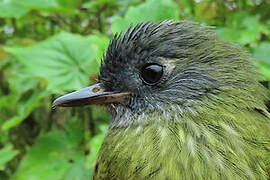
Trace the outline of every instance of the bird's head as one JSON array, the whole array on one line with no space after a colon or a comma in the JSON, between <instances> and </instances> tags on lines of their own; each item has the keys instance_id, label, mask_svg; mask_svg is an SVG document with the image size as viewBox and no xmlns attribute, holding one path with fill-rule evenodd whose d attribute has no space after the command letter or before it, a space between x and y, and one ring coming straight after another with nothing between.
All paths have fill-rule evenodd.
<instances>
[{"instance_id":1,"label":"bird's head","mask_svg":"<svg viewBox=\"0 0 270 180\"><path fill-rule=\"evenodd\" d=\"M257 73L252 64L249 60L249 56L237 46L218 38L212 28L185 21L178 22L166 21L159 23L153 23L149 22L130 28L121 35L116 35L110 43L100 68L99 83L81 90L65 95L55 100L54 106L76 106L92 104L99 104L106 105L111 110L112 118L111 127L127 126L131 124L148 123L145 117L152 112L159 113L159 117L166 117L172 115L181 115L187 111L196 113L196 108L199 107L209 106L209 104L222 103L238 104L251 102L253 98L247 95L256 90L255 86Z\"/></svg>"}]
</instances>

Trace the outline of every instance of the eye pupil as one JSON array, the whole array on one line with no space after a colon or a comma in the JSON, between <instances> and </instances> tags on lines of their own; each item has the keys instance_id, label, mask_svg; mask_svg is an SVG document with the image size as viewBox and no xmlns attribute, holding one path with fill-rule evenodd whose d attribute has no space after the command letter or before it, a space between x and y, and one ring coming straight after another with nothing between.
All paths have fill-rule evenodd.
<instances>
[{"instance_id":1,"label":"eye pupil","mask_svg":"<svg viewBox=\"0 0 270 180\"><path fill-rule=\"evenodd\" d=\"M141 71L141 77L143 81L147 84L152 85L156 84L161 78L163 74L163 66L156 64L148 64L144 66Z\"/></svg>"}]
</instances>

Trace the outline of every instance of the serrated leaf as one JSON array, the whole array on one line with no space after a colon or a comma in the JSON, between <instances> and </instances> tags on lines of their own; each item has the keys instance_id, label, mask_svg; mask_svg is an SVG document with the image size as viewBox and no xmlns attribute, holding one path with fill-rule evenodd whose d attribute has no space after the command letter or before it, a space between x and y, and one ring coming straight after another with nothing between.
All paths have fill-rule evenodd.
<instances>
[{"instance_id":1,"label":"serrated leaf","mask_svg":"<svg viewBox=\"0 0 270 180\"><path fill-rule=\"evenodd\" d=\"M20 151L15 150L11 144L7 145L4 148L0 149L0 171L3 171L5 167L5 164L14 158L19 152Z\"/></svg>"},{"instance_id":2,"label":"serrated leaf","mask_svg":"<svg viewBox=\"0 0 270 180\"><path fill-rule=\"evenodd\" d=\"M74 130L72 123L68 128L69 132L62 130L63 131L57 130L53 131L39 137L31 148L24 157L20 164L18 169L12 178L14 180L46 180L50 179L55 180L86 180L90 179L90 175L89 170L86 166L84 155L83 151L79 150L78 146L83 138L83 133L81 133L82 129L81 128L79 132L77 126ZM74 137L77 137L75 144Z\"/></svg>"},{"instance_id":3,"label":"serrated leaf","mask_svg":"<svg viewBox=\"0 0 270 180\"><path fill-rule=\"evenodd\" d=\"M7 47L5 50L15 55L18 60L25 65L27 69L29 74L46 79L48 82L48 90L55 93L60 92L67 90L72 90L81 88L87 86L89 82L88 79L89 75L93 74L98 72L99 68L99 64L96 59L94 50L93 52L90 42L80 35L76 35L68 33L61 33L35 45L22 48Z\"/></svg>"},{"instance_id":4,"label":"serrated leaf","mask_svg":"<svg viewBox=\"0 0 270 180\"><path fill-rule=\"evenodd\" d=\"M150 0L135 7L130 7L124 17L124 18L117 16L114 17L111 28L113 33L120 32L127 28L129 24L137 24L146 21L151 21L155 22L160 21L166 19L173 19L177 20L179 15L178 8L177 10L177 5L171 0Z\"/></svg>"},{"instance_id":5,"label":"serrated leaf","mask_svg":"<svg viewBox=\"0 0 270 180\"><path fill-rule=\"evenodd\" d=\"M15 18L19 18L26 14L29 10L25 8L19 6L13 3L9 0L5 0L1 2L0 3L0 17L5 18L10 18L14 17Z\"/></svg>"}]
</instances>

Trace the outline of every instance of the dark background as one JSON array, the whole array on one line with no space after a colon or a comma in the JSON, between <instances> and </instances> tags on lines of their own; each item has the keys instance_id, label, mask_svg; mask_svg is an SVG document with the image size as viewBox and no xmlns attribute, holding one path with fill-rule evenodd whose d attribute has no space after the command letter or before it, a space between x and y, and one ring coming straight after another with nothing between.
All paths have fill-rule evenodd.
<instances>
[{"instance_id":1,"label":"dark background","mask_svg":"<svg viewBox=\"0 0 270 180\"><path fill-rule=\"evenodd\" d=\"M242 46L251 53L266 82L270 79L270 0L146 0L44 0L0 0L0 179L27 180L85 180L90 178L99 148L107 130L109 117L105 110L99 107L69 108L51 111L51 103L54 98L60 95L95 83L98 74L100 61L103 53L114 33L123 31L130 23L134 24L148 20L159 21L165 19L184 20L193 20L205 25L214 26L220 37L234 42Z\"/></svg>"}]
</instances>

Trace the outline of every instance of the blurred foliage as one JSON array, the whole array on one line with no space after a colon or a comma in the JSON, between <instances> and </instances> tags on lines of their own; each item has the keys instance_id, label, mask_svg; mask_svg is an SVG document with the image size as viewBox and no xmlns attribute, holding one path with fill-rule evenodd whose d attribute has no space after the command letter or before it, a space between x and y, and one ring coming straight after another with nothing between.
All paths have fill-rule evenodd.
<instances>
[{"instance_id":1,"label":"blurred foliage","mask_svg":"<svg viewBox=\"0 0 270 180\"><path fill-rule=\"evenodd\" d=\"M114 33L122 32L129 25L151 20L157 22L165 19L184 20L193 20L206 25L215 26L219 36L244 46L254 57L255 62L263 74L265 81L270 81L270 1L266 0L116 0L0 0L0 179L25 180L82 180L90 179L97 155L108 126L109 116L103 108L95 107L71 108L51 110L51 102L56 96L95 83L103 53Z\"/></svg>"}]
</instances>

